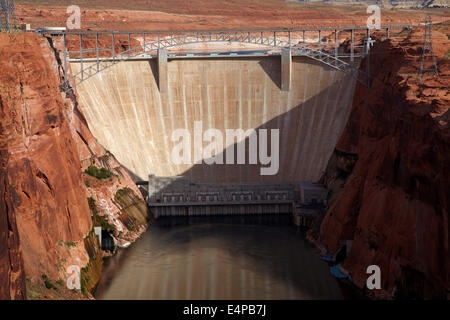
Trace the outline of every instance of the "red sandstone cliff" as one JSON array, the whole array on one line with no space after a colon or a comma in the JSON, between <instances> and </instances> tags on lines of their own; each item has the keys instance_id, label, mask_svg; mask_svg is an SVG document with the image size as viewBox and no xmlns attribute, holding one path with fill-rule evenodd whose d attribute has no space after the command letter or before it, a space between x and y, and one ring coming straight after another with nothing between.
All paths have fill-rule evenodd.
<instances>
[{"instance_id":1,"label":"red sandstone cliff","mask_svg":"<svg viewBox=\"0 0 450 320\"><path fill-rule=\"evenodd\" d=\"M75 140L81 162L84 183L87 189L88 197L94 200L90 206L94 205L96 214L104 217L106 221L114 227L114 234L119 245L135 241L146 228L147 206L138 188L131 178L129 173L115 158L113 154L103 148L97 141L90 131L86 121L78 105L75 88L66 95L65 103L67 114L72 130L72 135ZM52 60L52 68L63 83L64 73L62 62L63 58L63 44L62 39L48 39L56 58ZM100 180L90 176L85 172L90 166L107 169L113 175L109 178ZM72 85L70 65L68 67L69 81Z\"/></svg>"},{"instance_id":2,"label":"red sandstone cliff","mask_svg":"<svg viewBox=\"0 0 450 320\"><path fill-rule=\"evenodd\" d=\"M88 196L109 203L109 215L104 218L116 229L121 229L116 234L118 241L134 241L146 227L145 202L124 168L96 142L77 106L76 96L67 97L59 89L62 71L60 62L51 42L34 34L0 34L0 136L0 298L65 298L55 292L65 290L66 269L70 264L82 267L82 281L87 290L92 289L101 272L101 253L91 231L94 224ZM98 167L107 167L112 174L109 179L99 180L87 188L85 169L95 162ZM43 278L61 284L55 289L49 289ZM99 204L96 214L102 216L106 213ZM132 228L124 222L132 219ZM125 197L119 190L128 190ZM70 293L71 298L79 297Z\"/></svg>"},{"instance_id":3,"label":"red sandstone cliff","mask_svg":"<svg viewBox=\"0 0 450 320\"><path fill-rule=\"evenodd\" d=\"M332 190L328 209L320 230L320 242L331 252L337 252L341 240L354 240L349 255L342 265L343 270L348 272L353 282L359 287L364 288L367 280L366 268L370 265L378 265L381 269L382 290L365 290L368 295L377 298L446 298L450 285L448 202L450 198L450 167L448 162L450 158L450 102L449 89L450 61L442 56L450 49L448 35L435 31L433 35L441 77L437 78L428 73L421 84L417 77L424 31L408 31L404 36L376 43L372 51L371 68L374 79L370 91L358 84L355 94L352 112L322 181Z\"/></svg>"}]
</instances>

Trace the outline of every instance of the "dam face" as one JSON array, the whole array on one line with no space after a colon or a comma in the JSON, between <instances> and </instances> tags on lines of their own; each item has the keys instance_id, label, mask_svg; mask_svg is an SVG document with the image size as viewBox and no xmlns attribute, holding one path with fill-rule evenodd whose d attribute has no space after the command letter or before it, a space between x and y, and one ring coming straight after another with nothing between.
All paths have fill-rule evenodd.
<instances>
[{"instance_id":1,"label":"dam face","mask_svg":"<svg viewBox=\"0 0 450 320\"><path fill-rule=\"evenodd\" d=\"M139 179L146 180L150 173L159 176L169 176L184 175L197 182L258 182L315 181L319 179L346 123L350 112L355 84L352 77L306 57L293 57L292 64L290 91L281 91L281 63L279 55L267 57L198 58L172 59L167 63L168 90L161 90L158 86L158 64L156 60L122 62L101 72L77 86L81 108L94 135L103 146L113 153L120 162ZM193 140L195 122L201 123L203 132L211 128L219 129L225 137L226 129L279 129L279 169L275 175L260 175L261 164L204 164L175 164L171 159L172 150L179 142L171 140L174 130L187 128ZM80 65L72 62L72 71L79 72ZM223 148L235 148L235 143L224 144ZM194 142L191 142L192 152L194 155ZM248 152L248 138L245 145Z\"/></svg>"}]
</instances>

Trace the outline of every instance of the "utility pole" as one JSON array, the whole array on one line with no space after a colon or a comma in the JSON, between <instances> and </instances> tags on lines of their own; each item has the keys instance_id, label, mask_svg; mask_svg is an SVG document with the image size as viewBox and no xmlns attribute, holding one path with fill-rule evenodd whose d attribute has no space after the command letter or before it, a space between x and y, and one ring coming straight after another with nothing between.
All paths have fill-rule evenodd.
<instances>
[{"instance_id":1,"label":"utility pole","mask_svg":"<svg viewBox=\"0 0 450 320\"><path fill-rule=\"evenodd\" d=\"M9 32L16 28L16 20L15 7L14 0L0 0L0 31L4 30L5 31Z\"/></svg>"},{"instance_id":2,"label":"utility pole","mask_svg":"<svg viewBox=\"0 0 450 320\"><path fill-rule=\"evenodd\" d=\"M433 48L432 39L432 21L430 16L427 16L425 20L425 28L424 43L422 53L420 68L419 74L419 78L422 79L422 75L427 72L432 71L438 76L439 76L436 59ZM429 67L428 68L424 65L427 64ZM430 62L433 65L429 66Z\"/></svg>"}]
</instances>

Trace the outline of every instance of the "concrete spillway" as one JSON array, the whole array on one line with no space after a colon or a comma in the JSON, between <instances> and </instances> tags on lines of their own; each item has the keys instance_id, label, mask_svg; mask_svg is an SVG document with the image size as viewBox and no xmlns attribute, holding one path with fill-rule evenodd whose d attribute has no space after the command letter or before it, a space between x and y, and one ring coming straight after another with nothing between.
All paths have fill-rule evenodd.
<instances>
[{"instance_id":1,"label":"concrete spillway","mask_svg":"<svg viewBox=\"0 0 450 320\"><path fill-rule=\"evenodd\" d=\"M187 59L172 59L167 64L168 91L158 88L158 65L156 60L122 62L94 76L77 87L81 106L91 130L100 143L113 153L123 165L138 177L145 180L150 172L158 176L189 175L192 181L207 182L246 182L265 181L269 182L284 181L317 180L321 175L344 127L350 112L355 84L355 80L339 71L305 57L293 57L290 91L281 91L280 56L250 58L238 57L231 58ZM171 141L172 131L186 127L194 138L194 121L202 121L202 129L216 128L225 134L225 129L280 129L279 172L275 175L261 176L259 164L210 165L204 164L174 164L171 160L171 152L176 143ZM71 67L75 73L79 71L80 65L74 62Z\"/></svg>"}]
</instances>

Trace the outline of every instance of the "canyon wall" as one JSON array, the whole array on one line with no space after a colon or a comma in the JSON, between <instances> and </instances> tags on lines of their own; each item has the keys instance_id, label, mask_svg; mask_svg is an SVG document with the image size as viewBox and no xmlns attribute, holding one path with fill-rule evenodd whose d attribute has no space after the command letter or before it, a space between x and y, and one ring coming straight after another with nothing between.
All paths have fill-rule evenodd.
<instances>
[{"instance_id":1,"label":"canyon wall","mask_svg":"<svg viewBox=\"0 0 450 320\"><path fill-rule=\"evenodd\" d=\"M351 249L341 268L357 286L364 289L369 296L380 298L446 298L449 287L449 236L448 204L450 185L450 175L448 161L450 157L450 116L449 112L450 98L448 90L450 66L449 60L443 57L448 49L448 35L435 31L433 35L440 73L440 78L429 73L418 79L423 34L423 30L414 30L397 39L378 41L372 50L371 67L374 82L370 90L358 85L356 89L351 115L322 180L331 191L328 210L321 226L319 240L329 252L336 253L345 240L354 240ZM368 290L366 286L366 268L370 265L378 265L381 270L382 290Z\"/></svg>"},{"instance_id":2,"label":"canyon wall","mask_svg":"<svg viewBox=\"0 0 450 320\"><path fill-rule=\"evenodd\" d=\"M0 246L0 298L83 298L82 292L74 293L67 289L65 283L68 276L67 267L73 265L81 267L82 279L92 279L91 283L98 281L102 254L95 239L88 245L95 223L88 197L103 198L95 206L96 214L113 225L119 242L133 241L145 228L145 202L124 168L98 144L90 132L82 114L78 109L76 94L66 96L60 89L62 70L58 48L62 43L54 44L51 40L32 34L0 34L0 114L0 194L0 206L1 210L0 231L2 242ZM113 175L108 179L95 181L95 185L88 186L87 180L93 177L83 173L85 169L93 165L106 168ZM134 203L115 201L118 190L127 190ZM137 216L132 231L123 226L130 216ZM83 293L88 298L90 286Z\"/></svg>"},{"instance_id":3,"label":"canyon wall","mask_svg":"<svg viewBox=\"0 0 450 320\"><path fill-rule=\"evenodd\" d=\"M80 97L80 105L92 131L102 145L112 152L124 166L140 179L147 180L148 174L152 173L161 176L188 175L193 181L226 182L318 180L322 173L347 120L351 106L355 83L354 79L325 65L303 57L293 57L291 91L280 91L280 56L247 58L173 59L168 62L169 89L167 94L161 94L158 85L157 60L122 62L90 78L77 87ZM206 165L174 164L171 160L171 152L178 141L172 142L172 133L177 129L188 129L191 137L192 159L194 154L194 121L202 121L202 131L216 127L225 137L226 129L280 129L280 163L277 175L260 176L260 166L248 164ZM73 71L78 73L80 65L72 62ZM224 145L223 149L234 148L235 143ZM248 139L245 146L248 152Z\"/></svg>"}]
</instances>

